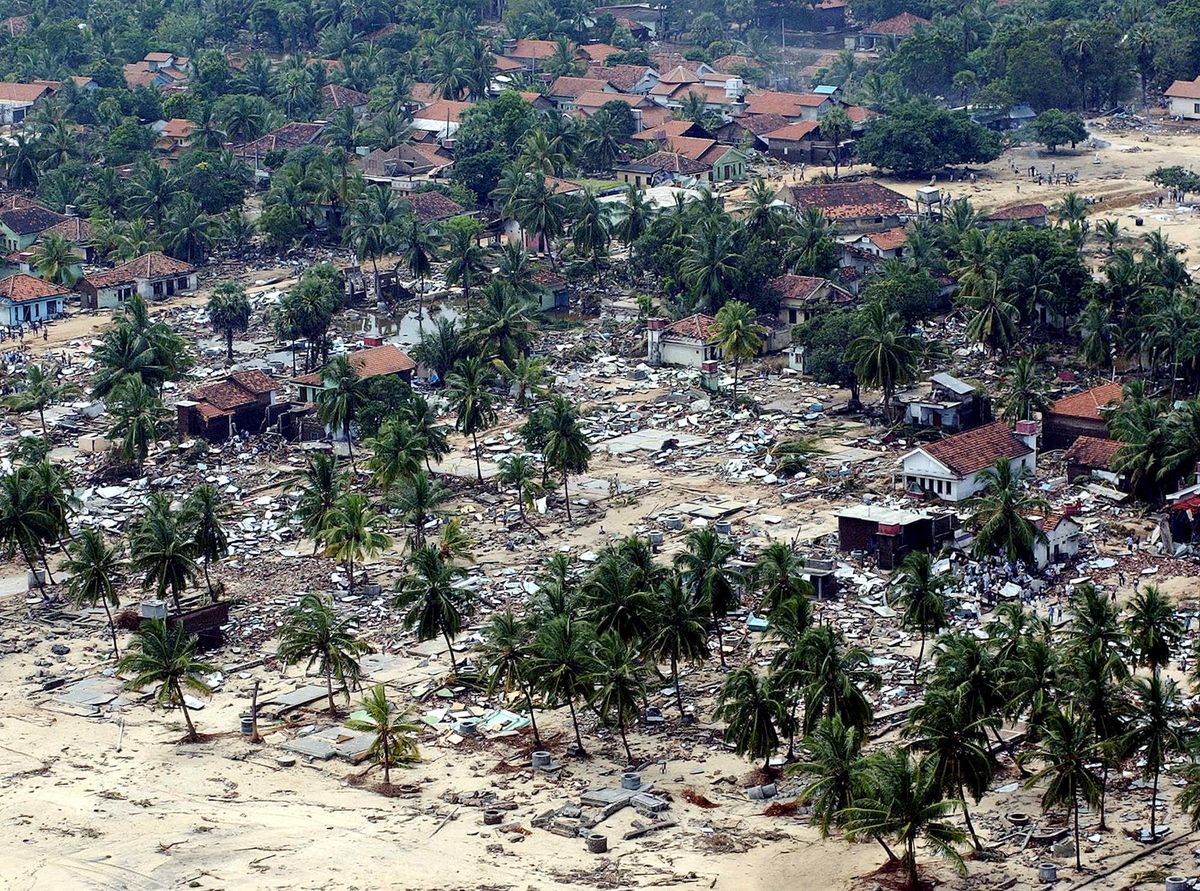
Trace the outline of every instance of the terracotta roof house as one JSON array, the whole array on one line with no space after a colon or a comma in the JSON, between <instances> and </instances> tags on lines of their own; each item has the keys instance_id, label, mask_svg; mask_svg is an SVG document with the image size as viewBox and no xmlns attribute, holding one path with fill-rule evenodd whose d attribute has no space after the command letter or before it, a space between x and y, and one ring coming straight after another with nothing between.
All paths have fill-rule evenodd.
<instances>
[{"instance_id":1,"label":"terracotta roof house","mask_svg":"<svg viewBox=\"0 0 1200 891\"><path fill-rule=\"evenodd\" d=\"M326 84L321 91L322 102L325 108L335 112L345 108L350 108L354 114L359 115L366 111L370 97L366 94L340 84Z\"/></svg>"},{"instance_id":2,"label":"terracotta roof house","mask_svg":"<svg viewBox=\"0 0 1200 891\"><path fill-rule=\"evenodd\" d=\"M1176 80L1164 91L1164 95L1168 100L1169 112L1172 117L1189 120L1200 120L1200 76L1193 81Z\"/></svg>"},{"instance_id":3,"label":"terracotta roof house","mask_svg":"<svg viewBox=\"0 0 1200 891\"><path fill-rule=\"evenodd\" d=\"M910 36L918 27L925 27L931 24L928 20L907 12L898 15L865 28L860 32L857 38L857 48L861 50L871 50L890 42L898 42Z\"/></svg>"},{"instance_id":4,"label":"terracotta roof house","mask_svg":"<svg viewBox=\"0 0 1200 891\"><path fill-rule=\"evenodd\" d=\"M383 376L393 375L405 380L410 380L417 365L408 355L391 343L365 349L346 355L349 362L361 379L370 379ZM290 382L296 386L300 403L315 403L320 392L326 388L321 372L315 372L294 378Z\"/></svg>"},{"instance_id":5,"label":"terracotta roof house","mask_svg":"<svg viewBox=\"0 0 1200 891\"><path fill-rule=\"evenodd\" d=\"M364 156L356 157L353 161L368 179L382 179L428 177L436 176L452 165L453 159L447 151L438 146L419 144L402 143L390 149L377 149Z\"/></svg>"},{"instance_id":6,"label":"terracotta roof house","mask_svg":"<svg viewBox=\"0 0 1200 891\"><path fill-rule=\"evenodd\" d=\"M471 107L471 103L440 99L413 114L412 128L429 134L439 140L453 137L459 126L462 114Z\"/></svg>"},{"instance_id":7,"label":"terracotta roof house","mask_svg":"<svg viewBox=\"0 0 1200 891\"><path fill-rule=\"evenodd\" d=\"M751 114L743 113L721 125L713 134L716 139L723 144L745 147L764 152L768 150L769 146L763 134L776 130L788 124L790 119L774 114Z\"/></svg>"},{"instance_id":8,"label":"terracotta roof house","mask_svg":"<svg viewBox=\"0 0 1200 891\"><path fill-rule=\"evenodd\" d=\"M415 82L410 91L410 97L419 109L437 102L441 97L439 91L435 84L424 82Z\"/></svg>"},{"instance_id":9,"label":"terracotta roof house","mask_svg":"<svg viewBox=\"0 0 1200 891\"><path fill-rule=\"evenodd\" d=\"M596 91L589 91L575 98L575 109L585 118L594 114L607 103L616 101L628 105L634 116L635 127L639 130L660 125L673 116L669 109L654 102L644 95Z\"/></svg>"},{"instance_id":10,"label":"terracotta roof house","mask_svg":"<svg viewBox=\"0 0 1200 891\"><path fill-rule=\"evenodd\" d=\"M51 88L43 83L17 83L0 81L0 124L20 124L33 106L39 101L52 93Z\"/></svg>"},{"instance_id":11,"label":"terracotta roof house","mask_svg":"<svg viewBox=\"0 0 1200 891\"><path fill-rule=\"evenodd\" d=\"M654 68L647 66L622 64L602 67L590 66L587 77L604 80L620 92L646 94L658 83L659 77L658 73Z\"/></svg>"},{"instance_id":12,"label":"terracotta roof house","mask_svg":"<svg viewBox=\"0 0 1200 891\"><path fill-rule=\"evenodd\" d=\"M619 48L609 44L597 42L593 43L580 45L577 49L577 56L589 62L595 62L602 63L612 54L622 52Z\"/></svg>"},{"instance_id":13,"label":"terracotta roof house","mask_svg":"<svg viewBox=\"0 0 1200 891\"><path fill-rule=\"evenodd\" d=\"M0 35L8 37L16 37L25 33L28 27L28 16L19 15L15 15L0 20Z\"/></svg>"},{"instance_id":14,"label":"terracotta roof house","mask_svg":"<svg viewBox=\"0 0 1200 891\"><path fill-rule=\"evenodd\" d=\"M10 327L15 327L35 321L44 322L54 318L65 309L67 298L70 292L58 285L24 273L18 273L0 280L0 324Z\"/></svg>"},{"instance_id":15,"label":"terracotta roof house","mask_svg":"<svg viewBox=\"0 0 1200 891\"><path fill-rule=\"evenodd\" d=\"M567 112L575 107L575 101L578 97L587 93L597 92L601 93L610 92L615 94L619 92L605 80L589 77L579 77L562 75L556 78L550 87L546 95L556 107Z\"/></svg>"},{"instance_id":16,"label":"terracotta roof house","mask_svg":"<svg viewBox=\"0 0 1200 891\"><path fill-rule=\"evenodd\" d=\"M592 15L600 15L606 13L613 15L619 22L623 20L634 23L646 31L646 36L650 38L656 37L663 26L664 18L663 7L647 3L627 3L594 7Z\"/></svg>"},{"instance_id":17,"label":"terracotta roof house","mask_svg":"<svg viewBox=\"0 0 1200 891\"><path fill-rule=\"evenodd\" d=\"M684 155L667 151L658 151L639 159L633 159L617 162L613 167L613 174L617 180L640 189L676 182L689 182L697 180L706 180L711 168L703 162L690 159Z\"/></svg>"},{"instance_id":18,"label":"terracotta roof house","mask_svg":"<svg viewBox=\"0 0 1200 891\"><path fill-rule=\"evenodd\" d=\"M569 307L569 291L568 280L558 273L548 269L539 269L532 275L532 281L536 287L539 309L543 312L565 312Z\"/></svg>"},{"instance_id":19,"label":"terracotta roof house","mask_svg":"<svg viewBox=\"0 0 1200 891\"><path fill-rule=\"evenodd\" d=\"M539 71L546 61L554 56L556 45L555 41L535 39L511 39L504 41L501 56L519 64L524 69L532 73Z\"/></svg>"},{"instance_id":20,"label":"terracotta roof house","mask_svg":"<svg viewBox=\"0 0 1200 891\"><path fill-rule=\"evenodd\" d=\"M1125 488L1125 479L1113 470L1112 463L1117 452L1124 447L1125 443L1105 438L1082 435L1077 437L1064 454L1067 470L1067 479L1073 481L1080 477L1091 477L1115 484L1119 488Z\"/></svg>"},{"instance_id":21,"label":"terracotta roof house","mask_svg":"<svg viewBox=\"0 0 1200 891\"><path fill-rule=\"evenodd\" d=\"M904 248L908 239L908 231L903 225L888 229L864 234L848 244L852 247L874 257L884 260L904 257Z\"/></svg>"},{"instance_id":22,"label":"terracotta roof house","mask_svg":"<svg viewBox=\"0 0 1200 891\"><path fill-rule=\"evenodd\" d=\"M0 211L0 235L8 252L24 250L32 245L41 234L65 220L65 216L38 204L29 204Z\"/></svg>"},{"instance_id":23,"label":"terracotta roof house","mask_svg":"<svg viewBox=\"0 0 1200 891\"><path fill-rule=\"evenodd\" d=\"M1032 421L1019 422L1015 431L999 420L914 449L901 458L904 486L909 493L938 498L948 501L962 501L982 491L981 473L999 460L1006 460L1015 474L1019 476L1036 471L1037 423Z\"/></svg>"},{"instance_id":24,"label":"terracotta roof house","mask_svg":"<svg viewBox=\"0 0 1200 891\"><path fill-rule=\"evenodd\" d=\"M185 398L175 403L177 431L180 437L199 436L211 442L223 442L241 431L262 432L270 421L271 406L275 405L275 395L278 389L277 383L262 371L252 370L227 374L221 379L203 384L191 390Z\"/></svg>"},{"instance_id":25,"label":"terracotta roof house","mask_svg":"<svg viewBox=\"0 0 1200 891\"><path fill-rule=\"evenodd\" d=\"M1052 511L1043 516L1029 517L1045 536L1045 540L1035 540L1033 547L1034 564L1040 569L1051 563L1064 563L1075 557L1079 551L1082 527L1074 517L1078 509L1077 504Z\"/></svg>"},{"instance_id":26,"label":"terracotta roof house","mask_svg":"<svg viewBox=\"0 0 1200 891\"><path fill-rule=\"evenodd\" d=\"M1046 450L1065 449L1072 445L1077 437L1086 436L1101 439L1108 439L1107 415L1123 401L1122 384L1115 382L1109 383L1057 400L1043 414L1043 443Z\"/></svg>"},{"instance_id":27,"label":"terracotta roof house","mask_svg":"<svg viewBox=\"0 0 1200 891\"><path fill-rule=\"evenodd\" d=\"M130 90L138 87L157 88L167 93L178 92L186 89L190 74L190 60L186 57L179 56L166 52L150 52L140 61L122 66L125 83Z\"/></svg>"},{"instance_id":28,"label":"terracotta roof house","mask_svg":"<svg viewBox=\"0 0 1200 891\"><path fill-rule=\"evenodd\" d=\"M115 268L90 274L81 279L77 286L81 294L81 306L86 309L116 309L136 293L148 301L193 292L198 285L196 268L191 265L156 251L141 256Z\"/></svg>"},{"instance_id":29,"label":"terracotta roof house","mask_svg":"<svg viewBox=\"0 0 1200 891\"><path fill-rule=\"evenodd\" d=\"M821 140L820 124L814 120L792 121L774 130L762 134L762 138L767 144L768 155L792 163L813 163L817 145Z\"/></svg>"},{"instance_id":30,"label":"terracotta roof house","mask_svg":"<svg viewBox=\"0 0 1200 891\"><path fill-rule=\"evenodd\" d=\"M718 360L721 352L712 342L715 329L715 318L705 314L695 314L670 323L664 319L651 319L648 324L647 338L648 342L648 362L653 365L676 365L699 368L706 362Z\"/></svg>"},{"instance_id":31,"label":"terracotta roof house","mask_svg":"<svg viewBox=\"0 0 1200 891\"><path fill-rule=\"evenodd\" d=\"M768 289L779 297L778 319L789 327L804 323L818 313L832 309L852 307L857 300L849 291L825 278L788 273L769 280Z\"/></svg>"},{"instance_id":32,"label":"terracotta roof house","mask_svg":"<svg viewBox=\"0 0 1200 891\"><path fill-rule=\"evenodd\" d=\"M903 195L874 181L821 185L792 185L783 187L776 196L800 212L810 208L821 209L828 221L833 222L841 234L850 234L880 231L897 227L911 214L908 199Z\"/></svg>"},{"instance_id":33,"label":"terracotta roof house","mask_svg":"<svg viewBox=\"0 0 1200 891\"><path fill-rule=\"evenodd\" d=\"M796 93L769 91L751 93L747 96L745 113L749 115L770 114L779 115L790 120L814 121L837 104L830 96L811 93Z\"/></svg>"},{"instance_id":34,"label":"terracotta roof house","mask_svg":"<svg viewBox=\"0 0 1200 891\"><path fill-rule=\"evenodd\" d=\"M234 157L251 166L258 174L266 175L264 160L268 153L279 150L291 151L317 143L328 125L321 122L290 122L279 127L256 139L230 148Z\"/></svg>"},{"instance_id":35,"label":"terracotta roof house","mask_svg":"<svg viewBox=\"0 0 1200 891\"><path fill-rule=\"evenodd\" d=\"M456 201L436 191L408 193L403 199L410 207L420 221L427 226L433 223L466 213L466 209Z\"/></svg>"},{"instance_id":36,"label":"terracotta roof house","mask_svg":"<svg viewBox=\"0 0 1200 891\"><path fill-rule=\"evenodd\" d=\"M655 127L648 128L636 133L631 137L634 141L666 143L669 138L687 137L713 140L713 135L703 125L689 120L668 120Z\"/></svg>"},{"instance_id":37,"label":"terracotta roof house","mask_svg":"<svg viewBox=\"0 0 1200 891\"><path fill-rule=\"evenodd\" d=\"M1007 207L994 211L981 221L981 226L988 227L998 225L1028 225L1040 227L1047 226L1048 208L1043 203L1027 203Z\"/></svg>"}]
</instances>

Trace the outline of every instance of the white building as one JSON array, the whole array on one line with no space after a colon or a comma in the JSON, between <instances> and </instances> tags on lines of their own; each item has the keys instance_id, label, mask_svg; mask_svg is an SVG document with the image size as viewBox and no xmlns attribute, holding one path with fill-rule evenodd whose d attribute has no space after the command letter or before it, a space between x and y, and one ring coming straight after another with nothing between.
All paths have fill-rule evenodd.
<instances>
[{"instance_id":1,"label":"white building","mask_svg":"<svg viewBox=\"0 0 1200 891\"><path fill-rule=\"evenodd\" d=\"M1200 120L1200 76L1193 81L1176 80L1164 93L1169 103L1169 112L1172 117L1193 120Z\"/></svg>"},{"instance_id":2,"label":"white building","mask_svg":"<svg viewBox=\"0 0 1200 891\"><path fill-rule=\"evenodd\" d=\"M982 490L981 474L999 459L1006 459L1015 475L1032 474L1036 468L1037 424L1031 421L1018 422L1016 433L1002 422L997 421L915 449L901 459L904 487L909 493L930 495L945 501L956 502L968 499Z\"/></svg>"},{"instance_id":3,"label":"white building","mask_svg":"<svg viewBox=\"0 0 1200 891\"><path fill-rule=\"evenodd\" d=\"M720 360L720 350L713 342L715 318L702 314L695 314L671 323L659 318L649 320L647 333L648 351L648 360L651 365L676 365L700 369L706 362Z\"/></svg>"},{"instance_id":4,"label":"white building","mask_svg":"<svg viewBox=\"0 0 1200 891\"><path fill-rule=\"evenodd\" d=\"M1079 551L1083 527L1065 511L1034 519L1036 524L1046 536L1046 541L1034 541L1033 553L1036 564L1039 569L1051 563L1061 563L1073 558Z\"/></svg>"}]
</instances>

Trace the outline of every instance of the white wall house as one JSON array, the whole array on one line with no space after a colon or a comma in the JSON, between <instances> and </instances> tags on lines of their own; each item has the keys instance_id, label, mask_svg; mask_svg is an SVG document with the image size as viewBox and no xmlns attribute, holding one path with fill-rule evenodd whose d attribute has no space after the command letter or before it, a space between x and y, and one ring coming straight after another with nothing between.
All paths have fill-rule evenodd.
<instances>
[{"instance_id":1,"label":"white wall house","mask_svg":"<svg viewBox=\"0 0 1200 891\"><path fill-rule=\"evenodd\" d=\"M1019 422L1016 433L1002 422L997 421L915 449L901 458L903 482L906 492L934 497L954 503L969 498L983 490L982 474L1000 458L1005 458L1016 475L1032 474L1036 468L1036 448L1037 426L1035 422Z\"/></svg>"},{"instance_id":2,"label":"white wall house","mask_svg":"<svg viewBox=\"0 0 1200 891\"><path fill-rule=\"evenodd\" d=\"M1070 516L1062 513L1056 513L1044 518L1038 518L1035 522L1046 536L1046 541L1035 541L1033 549L1034 558L1038 568L1042 568L1051 563L1065 562L1077 555L1080 547L1082 526Z\"/></svg>"},{"instance_id":3,"label":"white wall house","mask_svg":"<svg viewBox=\"0 0 1200 891\"><path fill-rule=\"evenodd\" d=\"M1193 81L1187 81L1177 80L1164 92L1164 96L1168 99L1170 116L1190 120L1200 120L1200 77Z\"/></svg>"},{"instance_id":4,"label":"white wall house","mask_svg":"<svg viewBox=\"0 0 1200 891\"><path fill-rule=\"evenodd\" d=\"M647 332L648 362L652 365L676 365L700 369L705 362L718 360L721 354L719 348L712 343L714 318L703 314L696 314L669 324L665 319L650 319Z\"/></svg>"}]
</instances>

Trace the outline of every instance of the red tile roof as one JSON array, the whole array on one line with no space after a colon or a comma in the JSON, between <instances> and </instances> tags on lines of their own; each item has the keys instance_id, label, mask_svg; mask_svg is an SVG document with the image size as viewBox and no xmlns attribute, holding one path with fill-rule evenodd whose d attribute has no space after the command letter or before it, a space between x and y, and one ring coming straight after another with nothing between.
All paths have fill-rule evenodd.
<instances>
[{"instance_id":1,"label":"red tile roof","mask_svg":"<svg viewBox=\"0 0 1200 891\"><path fill-rule=\"evenodd\" d=\"M62 222L66 217L42 206L34 204L29 204L0 211L0 223L17 235L28 235L42 232Z\"/></svg>"},{"instance_id":2,"label":"red tile roof","mask_svg":"<svg viewBox=\"0 0 1200 891\"><path fill-rule=\"evenodd\" d=\"M1074 463L1090 469L1109 470L1115 453L1126 444L1114 440L1088 436L1078 436L1063 456L1068 463Z\"/></svg>"},{"instance_id":3,"label":"red tile roof","mask_svg":"<svg viewBox=\"0 0 1200 891\"><path fill-rule=\"evenodd\" d=\"M435 121L441 124L449 123L458 123L463 112L472 107L471 103L455 101L455 100L440 99L413 114L415 119L426 121Z\"/></svg>"},{"instance_id":4,"label":"red tile roof","mask_svg":"<svg viewBox=\"0 0 1200 891\"><path fill-rule=\"evenodd\" d=\"M877 23L864 29L863 33L867 35L875 35L905 37L909 36L917 26L926 26L930 24L929 20L920 17L908 12L904 12L896 16Z\"/></svg>"},{"instance_id":5,"label":"red tile roof","mask_svg":"<svg viewBox=\"0 0 1200 891\"><path fill-rule=\"evenodd\" d=\"M659 81L663 84L692 84L699 83L700 79L695 72L679 64L660 76Z\"/></svg>"},{"instance_id":6,"label":"red tile roof","mask_svg":"<svg viewBox=\"0 0 1200 891\"><path fill-rule=\"evenodd\" d=\"M107 288L122 284L129 284L141 279L152 279L180 275L189 275L195 272L195 267L182 261L171 258L160 252L151 252L110 270L105 270L85 276L84 281L96 289Z\"/></svg>"},{"instance_id":7,"label":"red tile roof","mask_svg":"<svg viewBox=\"0 0 1200 891\"><path fill-rule=\"evenodd\" d=\"M1001 458L1014 459L1022 457L1033 451L1003 421L996 421L922 447L920 449L958 475L966 475L986 468Z\"/></svg>"},{"instance_id":8,"label":"red tile roof","mask_svg":"<svg viewBox=\"0 0 1200 891\"><path fill-rule=\"evenodd\" d=\"M633 166L651 168L683 175L695 175L711 170L711 164L689 158L682 154L666 151L658 151L639 159L629 162Z\"/></svg>"},{"instance_id":9,"label":"red tile roof","mask_svg":"<svg viewBox=\"0 0 1200 891\"><path fill-rule=\"evenodd\" d=\"M704 342L710 341L714 335L715 317L698 313L673 322L663 329L663 334L671 334L678 338L697 340Z\"/></svg>"},{"instance_id":10,"label":"red tile roof","mask_svg":"<svg viewBox=\"0 0 1200 891\"><path fill-rule=\"evenodd\" d=\"M0 101L19 103L33 103L51 91L49 87L44 84L36 84L5 82L0 82Z\"/></svg>"},{"instance_id":11,"label":"red tile roof","mask_svg":"<svg viewBox=\"0 0 1200 891\"><path fill-rule=\"evenodd\" d=\"M995 211L988 216L988 220L996 221L1037 219L1046 217L1049 211L1045 204L1038 203L1027 203L1013 206Z\"/></svg>"},{"instance_id":12,"label":"red tile roof","mask_svg":"<svg viewBox=\"0 0 1200 891\"><path fill-rule=\"evenodd\" d=\"M778 114L788 117L799 117L803 108L817 108L830 101L829 97L812 93L806 94L770 91L764 91L747 95L747 114Z\"/></svg>"},{"instance_id":13,"label":"red tile roof","mask_svg":"<svg viewBox=\"0 0 1200 891\"><path fill-rule=\"evenodd\" d=\"M339 110L344 107L357 108L366 106L370 99L368 95L340 84L326 84L322 89L322 97L325 104L335 110Z\"/></svg>"},{"instance_id":14,"label":"red tile roof","mask_svg":"<svg viewBox=\"0 0 1200 891\"><path fill-rule=\"evenodd\" d=\"M819 277L793 274L789 273L771 279L768 284L770 289L779 294L781 298L802 301L810 300L828 281Z\"/></svg>"},{"instance_id":15,"label":"red tile roof","mask_svg":"<svg viewBox=\"0 0 1200 891\"><path fill-rule=\"evenodd\" d=\"M349 364L356 369L361 379L368 379L384 375L410 372L416 368L416 363L406 354L394 345L386 344L379 347L365 349L348 355ZM315 372L293 379L292 383L310 387L319 387L323 384L321 372Z\"/></svg>"},{"instance_id":16,"label":"red tile roof","mask_svg":"<svg viewBox=\"0 0 1200 891\"><path fill-rule=\"evenodd\" d=\"M894 227L886 230L868 235L867 239L879 249L883 251L890 251L902 247L907 241L908 231L903 227Z\"/></svg>"},{"instance_id":17,"label":"red tile roof","mask_svg":"<svg viewBox=\"0 0 1200 891\"><path fill-rule=\"evenodd\" d=\"M69 217L42 233L43 238L47 232L55 232L67 240L76 243L84 244L90 241L92 233L89 221L80 217Z\"/></svg>"},{"instance_id":18,"label":"red tile roof","mask_svg":"<svg viewBox=\"0 0 1200 891\"><path fill-rule=\"evenodd\" d=\"M598 109L610 102L621 102L633 108L637 107L648 101L644 96L637 94L613 93L598 91L587 91L575 97L575 104L577 108Z\"/></svg>"},{"instance_id":19,"label":"red tile roof","mask_svg":"<svg viewBox=\"0 0 1200 891\"><path fill-rule=\"evenodd\" d=\"M902 195L876 182L857 182L822 185L796 185L788 187L791 203L799 210L817 208L823 211L827 219L832 221L872 216L889 216L909 213L908 200Z\"/></svg>"},{"instance_id":20,"label":"red tile roof","mask_svg":"<svg viewBox=\"0 0 1200 891\"><path fill-rule=\"evenodd\" d=\"M161 136L178 139L185 139L191 136L195 129L195 125L192 121L182 118L173 118L166 123L161 133Z\"/></svg>"},{"instance_id":21,"label":"red tile roof","mask_svg":"<svg viewBox=\"0 0 1200 891\"><path fill-rule=\"evenodd\" d=\"M609 83L605 80L589 77L579 77L563 75L555 79L548 92L548 96L574 98L589 92L602 92Z\"/></svg>"},{"instance_id":22,"label":"red tile roof","mask_svg":"<svg viewBox=\"0 0 1200 891\"><path fill-rule=\"evenodd\" d=\"M1101 408L1118 404L1123 400L1122 384L1115 382L1110 382L1086 391L1059 399L1050 406L1049 413L1069 417L1096 420L1104 420Z\"/></svg>"},{"instance_id":23,"label":"red tile roof","mask_svg":"<svg viewBox=\"0 0 1200 891\"><path fill-rule=\"evenodd\" d=\"M778 130L789 123L789 119L782 115L772 113L762 114L754 114L746 113L735 118L732 123L738 124L754 135L761 136L774 130Z\"/></svg>"},{"instance_id":24,"label":"red tile roof","mask_svg":"<svg viewBox=\"0 0 1200 891\"><path fill-rule=\"evenodd\" d=\"M604 43L582 44L578 49L578 53L590 60L602 62L609 56L615 53L621 52L620 48Z\"/></svg>"},{"instance_id":25,"label":"red tile roof","mask_svg":"<svg viewBox=\"0 0 1200 891\"><path fill-rule=\"evenodd\" d=\"M871 119L879 116L879 114L873 110L862 106L847 106L844 110L847 116L852 123L859 124Z\"/></svg>"},{"instance_id":26,"label":"red tile roof","mask_svg":"<svg viewBox=\"0 0 1200 891\"><path fill-rule=\"evenodd\" d=\"M798 121L786 125L772 131L761 134L767 141L775 140L780 141L799 142L819 131L821 125L816 121Z\"/></svg>"},{"instance_id":27,"label":"red tile roof","mask_svg":"<svg viewBox=\"0 0 1200 891\"><path fill-rule=\"evenodd\" d=\"M19 273L0 280L0 298L5 298L14 303L19 303L59 296L69 294L67 290L59 286L33 276Z\"/></svg>"},{"instance_id":28,"label":"red tile roof","mask_svg":"<svg viewBox=\"0 0 1200 891\"><path fill-rule=\"evenodd\" d=\"M1062 510L1058 510L1048 513L1046 516L1033 518L1034 523L1044 532L1049 532L1057 528L1063 521L1068 520L1078 525L1079 522Z\"/></svg>"},{"instance_id":29,"label":"red tile roof","mask_svg":"<svg viewBox=\"0 0 1200 891\"><path fill-rule=\"evenodd\" d=\"M603 79L615 88L624 92L630 92L646 75L648 71L653 71L647 66L622 64L598 68L594 67L589 68L588 77Z\"/></svg>"},{"instance_id":30,"label":"red tile roof","mask_svg":"<svg viewBox=\"0 0 1200 891\"><path fill-rule=\"evenodd\" d=\"M424 224L456 216L465 212L465 208L454 200L436 191L413 193L406 196L405 200L409 203L417 217Z\"/></svg>"},{"instance_id":31,"label":"red tile roof","mask_svg":"<svg viewBox=\"0 0 1200 891\"><path fill-rule=\"evenodd\" d=\"M699 127L694 122L687 120L671 120L663 122L660 126L645 129L633 135L632 139L642 141L663 141L672 137L684 137L688 131Z\"/></svg>"},{"instance_id":32,"label":"red tile roof","mask_svg":"<svg viewBox=\"0 0 1200 891\"><path fill-rule=\"evenodd\" d=\"M223 379L204 384L192 390L189 394L189 399L215 407L219 414L225 414L238 407L256 402L259 396L268 394L276 390L278 385L262 371L247 371L228 375ZM207 416L213 413L204 411L203 406L200 411Z\"/></svg>"},{"instance_id":33,"label":"red tile roof","mask_svg":"<svg viewBox=\"0 0 1200 891\"><path fill-rule=\"evenodd\" d=\"M324 130L326 125L322 123L290 122L258 138L233 149L234 155L240 158L260 157L273 150L291 150L300 148L314 143Z\"/></svg>"},{"instance_id":34,"label":"red tile roof","mask_svg":"<svg viewBox=\"0 0 1200 891\"><path fill-rule=\"evenodd\" d=\"M1200 77L1193 81L1176 80L1164 91L1164 95L1169 98L1200 99Z\"/></svg>"},{"instance_id":35,"label":"red tile roof","mask_svg":"<svg viewBox=\"0 0 1200 891\"><path fill-rule=\"evenodd\" d=\"M520 39L515 42L515 46L511 51L507 51L502 54L509 58L542 60L552 58L556 47L556 41L533 39Z\"/></svg>"}]
</instances>

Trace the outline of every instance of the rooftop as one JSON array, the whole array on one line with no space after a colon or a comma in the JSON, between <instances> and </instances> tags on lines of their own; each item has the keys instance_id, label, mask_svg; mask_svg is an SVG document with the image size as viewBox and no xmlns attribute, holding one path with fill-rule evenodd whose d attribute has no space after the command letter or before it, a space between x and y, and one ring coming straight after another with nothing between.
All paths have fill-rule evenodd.
<instances>
[{"instance_id":1,"label":"rooftop","mask_svg":"<svg viewBox=\"0 0 1200 891\"><path fill-rule=\"evenodd\" d=\"M663 330L663 334L670 334L676 337L707 342L714 336L715 318L705 314L698 313L693 315L680 319L666 326Z\"/></svg>"},{"instance_id":2,"label":"rooftop","mask_svg":"<svg viewBox=\"0 0 1200 891\"><path fill-rule=\"evenodd\" d=\"M817 108L829 101L829 97L810 93L798 93L771 91L764 91L747 95L747 114L778 114L788 117L796 117L800 115L803 108Z\"/></svg>"},{"instance_id":3,"label":"rooftop","mask_svg":"<svg viewBox=\"0 0 1200 891\"><path fill-rule=\"evenodd\" d=\"M0 280L0 298L9 300L14 303L19 303L69 294L68 290L57 285L24 273L19 273Z\"/></svg>"},{"instance_id":4,"label":"rooftop","mask_svg":"<svg viewBox=\"0 0 1200 891\"><path fill-rule=\"evenodd\" d=\"M322 89L322 98L325 104L335 110L346 107L355 108L366 106L370 99L368 95L340 84L326 84Z\"/></svg>"},{"instance_id":5,"label":"rooftop","mask_svg":"<svg viewBox=\"0 0 1200 891\"><path fill-rule=\"evenodd\" d=\"M1115 382L1110 382L1086 391L1059 399L1050 406L1049 413L1063 416L1094 420L1104 420L1101 409L1114 406L1123 400L1122 384Z\"/></svg>"},{"instance_id":6,"label":"rooftop","mask_svg":"<svg viewBox=\"0 0 1200 891\"><path fill-rule=\"evenodd\" d=\"M151 279L177 275L189 275L195 272L195 267L182 261L171 258L160 252L153 252L141 256L120 266L88 275L83 280L96 289L131 283L139 279Z\"/></svg>"},{"instance_id":7,"label":"rooftop","mask_svg":"<svg viewBox=\"0 0 1200 891\"><path fill-rule=\"evenodd\" d=\"M465 208L454 200L436 191L411 193L404 199L409 203L418 219L425 224L459 215L465 212Z\"/></svg>"},{"instance_id":8,"label":"rooftop","mask_svg":"<svg viewBox=\"0 0 1200 891\"><path fill-rule=\"evenodd\" d=\"M32 103L50 92L50 88L44 84L17 83L11 82L0 82L0 101L19 103Z\"/></svg>"},{"instance_id":9,"label":"rooftop","mask_svg":"<svg viewBox=\"0 0 1200 891\"><path fill-rule=\"evenodd\" d=\"M1200 76L1193 81L1176 80L1164 91L1164 95L1169 98L1200 99Z\"/></svg>"},{"instance_id":10,"label":"rooftop","mask_svg":"<svg viewBox=\"0 0 1200 891\"><path fill-rule=\"evenodd\" d=\"M1106 470L1110 469L1112 460L1117 451L1126 444L1113 440L1087 436L1079 436L1065 452L1064 459L1069 463L1074 463L1089 468Z\"/></svg>"},{"instance_id":11,"label":"rooftop","mask_svg":"<svg viewBox=\"0 0 1200 891\"><path fill-rule=\"evenodd\" d=\"M406 354L394 345L386 344L379 347L370 348L349 354L347 358L351 366L357 371L360 378L367 379L385 375L408 372L416 369L416 363ZM321 387L323 382L321 372L314 372L291 380L294 384L311 387Z\"/></svg>"},{"instance_id":12,"label":"rooftop","mask_svg":"<svg viewBox=\"0 0 1200 891\"><path fill-rule=\"evenodd\" d=\"M194 401L207 403L219 410L219 414L227 413L240 406L256 402L259 396L275 391L278 384L262 371L253 370L230 374L219 380L204 384L192 390L189 394L189 398Z\"/></svg>"},{"instance_id":13,"label":"rooftop","mask_svg":"<svg viewBox=\"0 0 1200 891\"><path fill-rule=\"evenodd\" d=\"M996 421L921 447L918 451L924 452L956 474L965 475L981 470L991 465L1001 458L1016 459L1031 453L1032 449L1023 441L1003 421Z\"/></svg>"},{"instance_id":14,"label":"rooftop","mask_svg":"<svg viewBox=\"0 0 1200 891\"><path fill-rule=\"evenodd\" d=\"M0 223L17 235L28 235L42 232L60 223L65 219L64 215L55 212L39 205L29 205L0 211Z\"/></svg>"},{"instance_id":15,"label":"rooftop","mask_svg":"<svg viewBox=\"0 0 1200 891\"><path fill-rule=\"evenodd\" d=\"M869 35L908 37L919 26L926 26L930 24L929 20L920 17L908 12L904 12L898 15L863 29L863 33Z\"/></svg>"},{"instance_id":16,"label":"rooftop","mask_svg":"<svg viewBox=\"0 0 1200 891\"><path fill-rule=\"evenodd\" d=\"M1028 203L1016 205L998 210L988 215L987 219L992 221L1025 220L1043 218L1047 216L1048 212L1046 205L1039 203Z\"/></svg>"},{"instance_id":17,"label":"rooftop","mask_svg":"<svg viewBox=\"0 0 1200 891\"><path fill-rule=\"evenodd\" d=\"M824 185L794 185L786 188L791 203L799 210L814 208L822 210L827 218L832 221L872 216L891 216L909 213L908 200L901 194L876 182L856 182Z\"/></svg>"}]
</instances>

